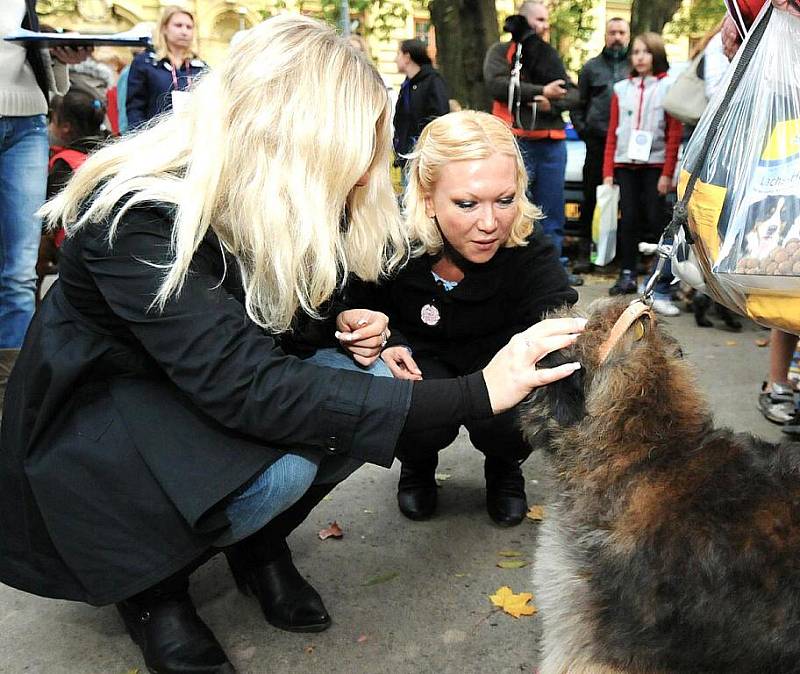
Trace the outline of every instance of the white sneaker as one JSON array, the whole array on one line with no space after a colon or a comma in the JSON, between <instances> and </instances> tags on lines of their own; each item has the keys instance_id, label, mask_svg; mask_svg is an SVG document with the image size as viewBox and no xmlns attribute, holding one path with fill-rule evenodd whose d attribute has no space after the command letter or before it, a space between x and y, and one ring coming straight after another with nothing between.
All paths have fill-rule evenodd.
<instances>
[{"instance_id":1,"label":"white sneaker","mask_svg":"<svg viewBox=\"0 0 800 674\"><path fill-rule=\"evenodd\" d=\"M655 299L652 306L655 312L664 316L676 316L680 314L680 308L673 303L672 301L664 299Z\"/></svg>"}]
</instances>

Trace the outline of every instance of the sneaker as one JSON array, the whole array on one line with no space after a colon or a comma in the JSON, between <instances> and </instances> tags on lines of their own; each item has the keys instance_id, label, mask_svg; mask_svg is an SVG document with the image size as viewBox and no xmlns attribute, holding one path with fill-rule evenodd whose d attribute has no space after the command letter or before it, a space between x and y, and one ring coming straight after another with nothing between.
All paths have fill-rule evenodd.
<instances>
[{"instance_id":1,"label":"sneaker","mask_svg":"<svg viewBox=\"0 0 800 674\"><path fill-rule=\"evenodd\" d=\"M570 286L582 286L584 283L584 279L580 276L573 273L568 273L568 282Z\"/></svg>"},{"instance_id":2,"label":"sneaker","mask_svg":"<svg viewBox=\"0 0 800 674\"><path fill-rule=\"evenodd\" d=\"M665 316L676 316L680 314L680 309L670 299L655 299L652 306L654 311L658 314Z\"/></svg>"},{"instance_id":3,"label":"sneaker","mask_svg":"<svg viewBox=\"0 0 800 674\"><path fill-rule=\"evenodd\" d=\"M800 430L800 419L796 419L793 397L794 393L792 387L784 384L774 383L770 386L764 381L758 400L758 405L761 412L766 419L774 423L780 424L797 423ZM785 432L793 432L781 429Z\"/></svg>"},{"instance_id":4,"label":"sneaker","mask_svg":"<svg viewBox=\"0 0 800 674\"><path fill-rule=\"evenodd\" d=\"M789 421L782 423L781 432L793 436L800 436L800 410L794 409Z\"/></svg>"},{"instance_id":5,"label":"sneaker","mask_svg":"<svg viewBox=\"0 0 800 674\"><path fill-rule=\"evenodd\" d=\"M636 276L629 270L622 270L621 274L609 290L609 295L614 296L624 294L632 294L637 292L637 283Z\"/></svg>"}]
</instances>

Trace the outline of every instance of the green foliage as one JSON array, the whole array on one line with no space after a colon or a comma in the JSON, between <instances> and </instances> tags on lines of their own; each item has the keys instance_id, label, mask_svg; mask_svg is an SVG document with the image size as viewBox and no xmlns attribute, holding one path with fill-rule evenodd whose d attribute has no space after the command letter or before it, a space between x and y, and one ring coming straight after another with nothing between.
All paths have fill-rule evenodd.
<instances>
[{"instance_id":1,"label":"green foliage","mask_svg":"<svg viewBox=\"0 0 800 674\"><path fill-rule=\"evenodd\" d=\"M714 27L725 15L725 6L718 0L694 0L690 6L683 8L667 26L670 35L688 35L695 36L703 34Z\"/></svg>"},{"instance_id":2,"label":"green foliage","mask_svg":"<svg viewBox=\"0 0 800 674\"><path fill-rule=\"evenodd\" d=\"M394 29L404 26L409 13L402 0L349 0L351 31L365 36L374 34L381 39L388 39ZM323 20L337 27L341 26L341 0L300 0L298 7L299 11ZM261 15L266 18L272 15L276 9L282 9L286 7L286 0L279 0L271 3L269 9L260 10ZM423 2L427 5L427 0L415 0L415 4ZM365 22L364 17L369 19Z\"/></svg>"},{"instance_id":3,"label":"green foliage","mask_svg":"<svg viewBox=\"0 0 800 674\"><path fill-rule=\"evenodd\" d=\"M595 29L594 21L591 11L596 3L594 0L551 0L550 27L550 43L558 50L565 62L566 69L576 72L587 59L589 55L588 50L583 46L591 37Z\"/></svg>"}]
</instances>

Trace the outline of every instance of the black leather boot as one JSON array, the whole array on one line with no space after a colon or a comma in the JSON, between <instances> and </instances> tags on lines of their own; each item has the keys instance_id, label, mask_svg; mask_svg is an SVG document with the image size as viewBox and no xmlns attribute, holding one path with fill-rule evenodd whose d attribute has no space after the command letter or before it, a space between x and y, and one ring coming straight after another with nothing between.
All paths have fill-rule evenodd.
<instances>
[{"instance_id":1,"label":"black leather boot","mask_svg":"<svg viewBox=\"0 0 800 674\"><path fill-rule=\"evenodd\" d=\"M399 508L402 514L410 519L419 521L429 519L435 512L437 504L437 487L435 479L435 470L438 463L438 455L434 454L432 459L424 462L408 459L402 460L397 496Z\"/></svg>"},{"instance_id":2,"label":"black leather boot","mask_svg":"<svg viewBox=\"0 0 800 674\"><path fill-rule=\"evenodd\" d=\"M188 593L188 572L175 575L145 591L117 604L117 608L131 637L142 651L148 671L154 674L233 674L235 670L213 633L198 615Z\"/></svg>"},{"instance_id":3,"label":"black leather boot","mask_svg":"<svg viewBox=\"0 0 800 674\"><path fill-rule=\"evenodd\" d=\"M500 459L496 457L487 456L485 462L486 496L487 511L493 521L502 526L514 526L519 524L525 516L528 508L527 504L523 477L519 461L512 459Z\"/></svg>"},{"instance_id":4,"label":"black leather boot","mask_svg":"<svg viewBox=\"0 0 800 674\"><path fill-rule=\"evenodd\" d=\"M318 593L302 576L293 564L291 553L286 543L286 538L307 516L312 510L336 485L331 483L311 486L299 500L253 535L225 549L225 553L238 588L245 594L254 594L259 601L266 620L275 627L294 632L318 632L327 629L331 623L331 619Z\"/></svg>"}]
</instances>

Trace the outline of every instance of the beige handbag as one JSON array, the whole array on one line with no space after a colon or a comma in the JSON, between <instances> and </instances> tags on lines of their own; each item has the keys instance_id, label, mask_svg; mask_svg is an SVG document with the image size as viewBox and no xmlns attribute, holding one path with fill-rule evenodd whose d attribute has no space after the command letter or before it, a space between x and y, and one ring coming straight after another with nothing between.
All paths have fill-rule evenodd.
<instances>
[{"instance_id":1,"label":"beige handbag","mask_svg":"<svg viewBox=\"0 0 800 674\"><path fill-rule=\"evenodd\" d=\"M703 53L701 52L691 61L686 69L682 72L669 89L663 101L663 107L666 112L681 122L691 126L696 126L705 109L708 102L705 92L705 84L703 76Z\"/></svg>"}]
</instances>

